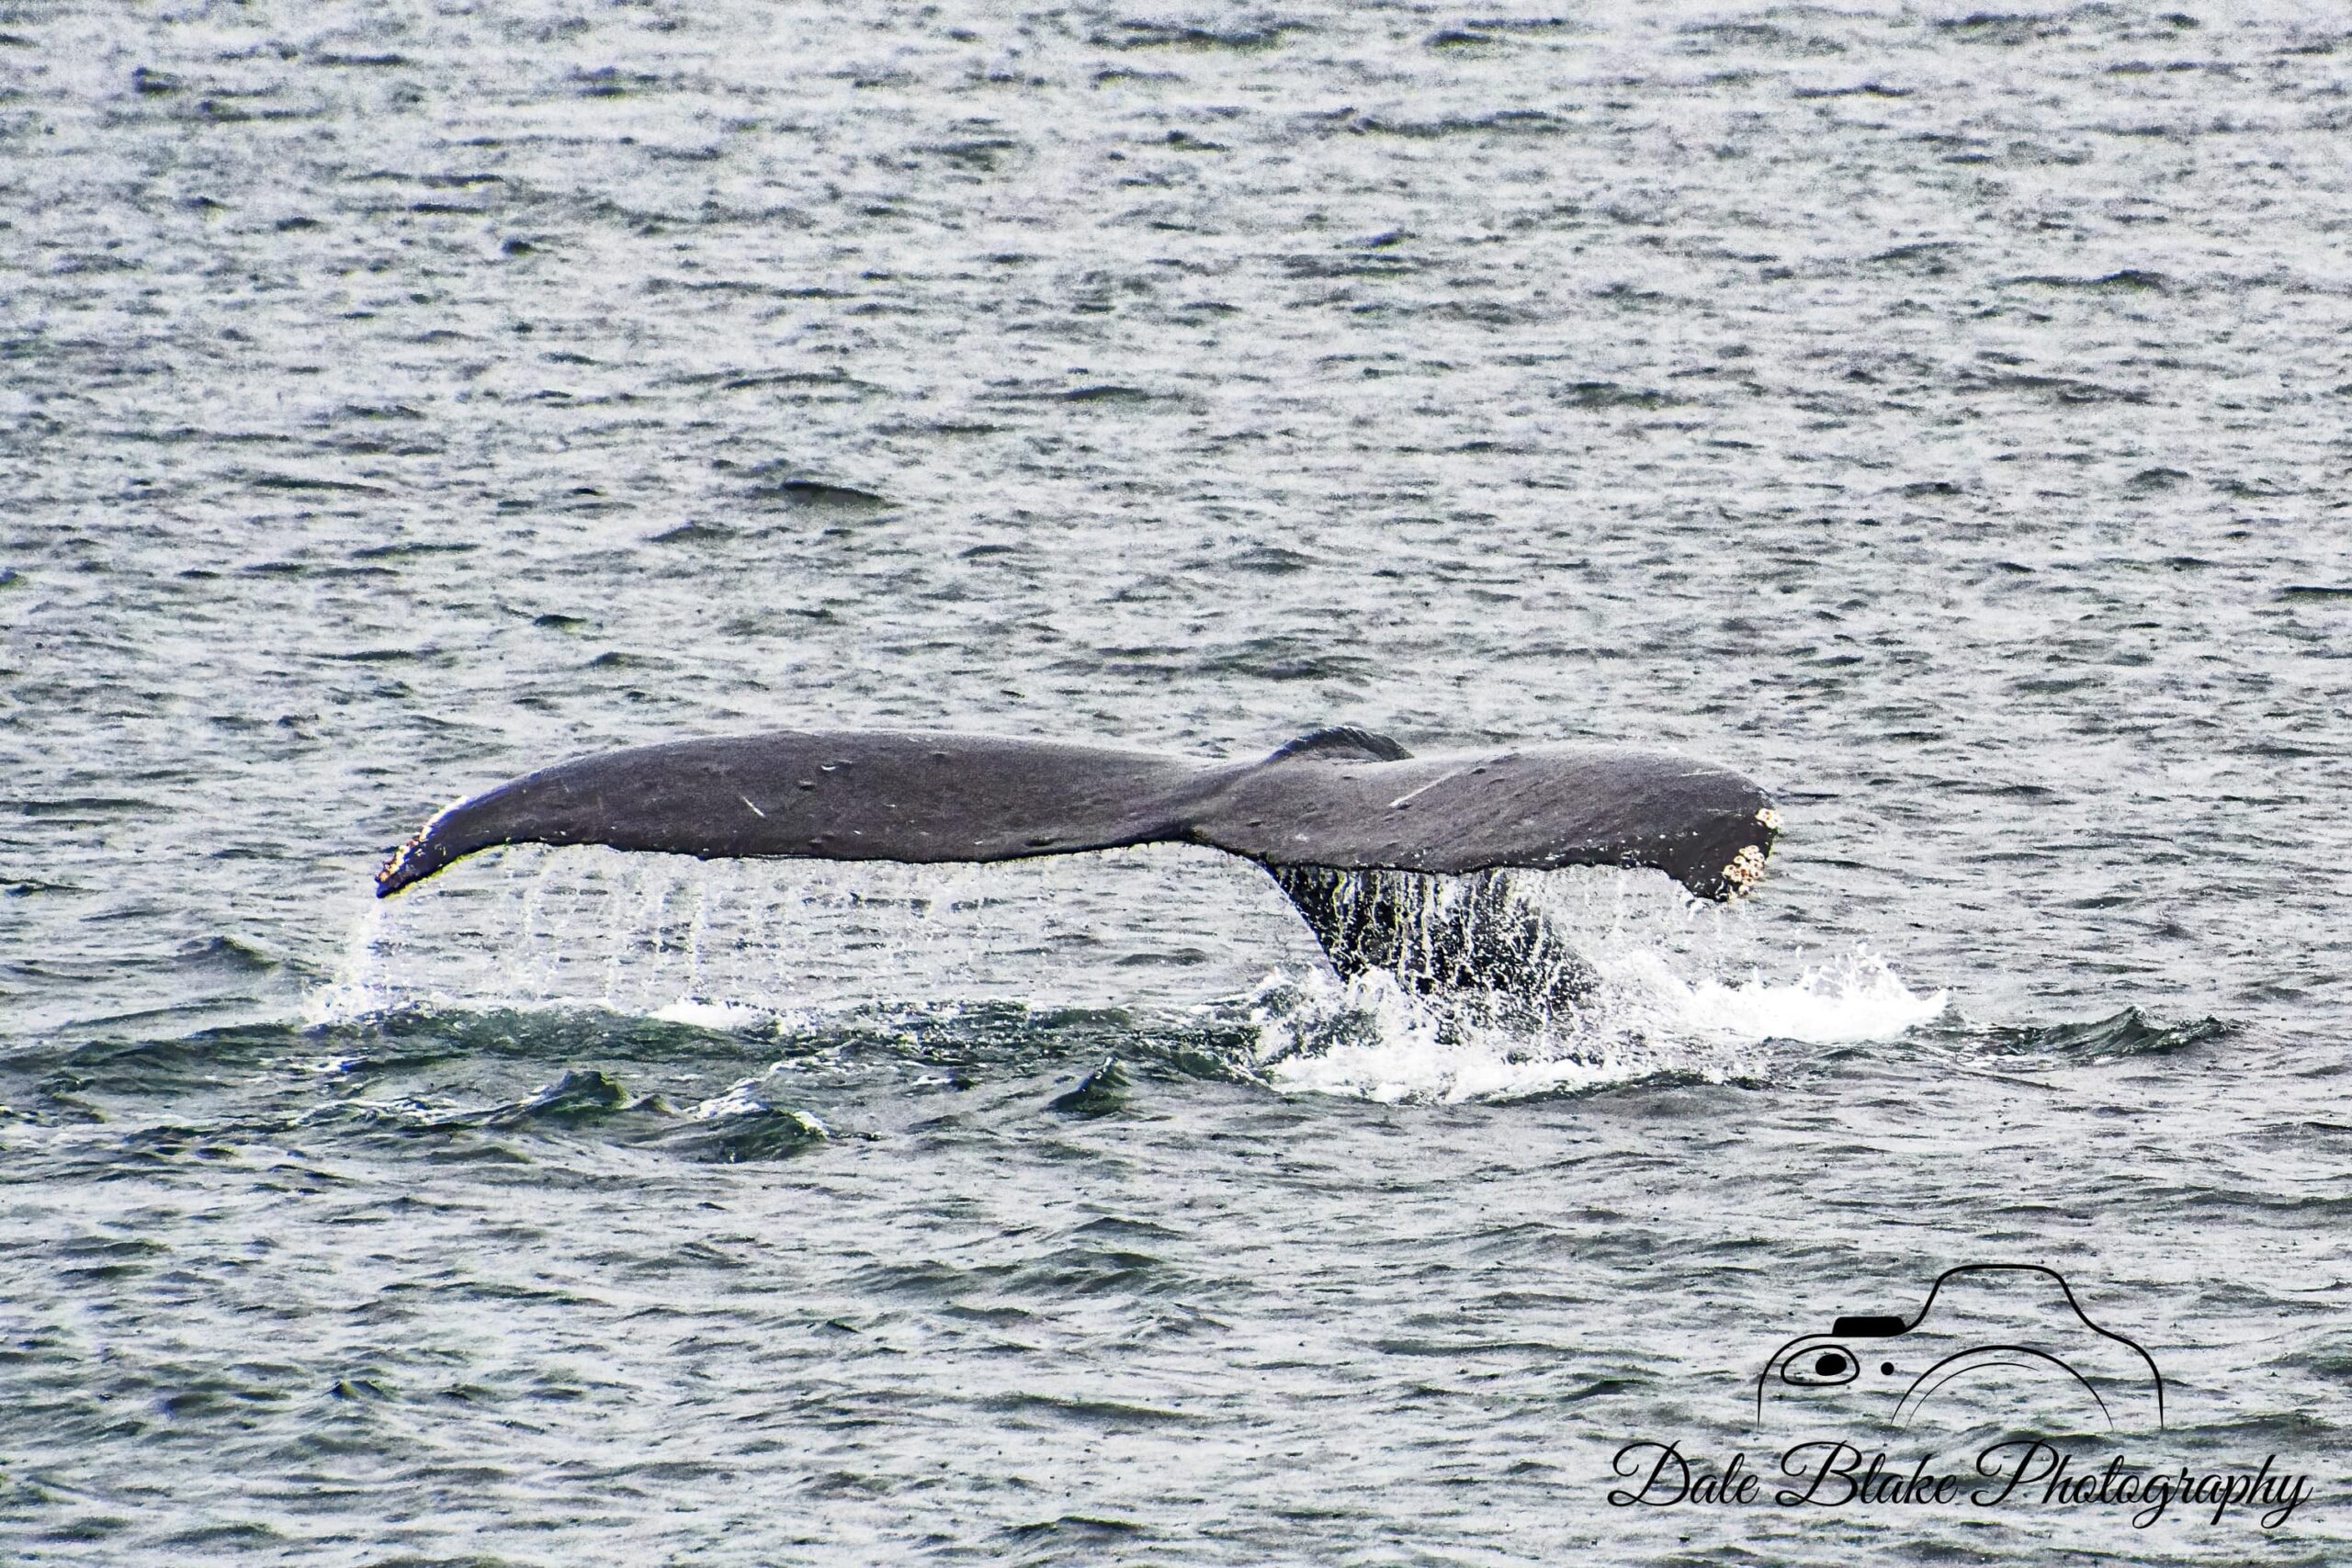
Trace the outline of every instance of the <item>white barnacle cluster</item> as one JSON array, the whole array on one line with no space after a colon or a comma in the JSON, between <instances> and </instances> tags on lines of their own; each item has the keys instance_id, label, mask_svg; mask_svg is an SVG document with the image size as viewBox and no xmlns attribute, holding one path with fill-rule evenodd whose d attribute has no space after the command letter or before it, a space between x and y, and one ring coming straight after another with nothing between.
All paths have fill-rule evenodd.
<instances>
[{"instance_id":1,"label":"white barnacle cluster","mask_svg":"<svg viewBox=\"0 0 2352 1568\"><path fill-rule=\"evenodd\" d=\"M1760 848L1752 844L1742 848L1724 869L1723 877L1735 896L1745 895L1763 877L1765 867L1765 855Z\"/></svg>"},{"instance_id":2,"label":"white barnacle cluster","mask_svg":"<svg viewBox=\"0 0 2352 1568\"><path fill-rule=\"evenodd\" d=\"M413 836L399 846L377 874L376 880L380 886L401 876L421 852L430 831L429 828Z\"/></svg>"}]
</instances>

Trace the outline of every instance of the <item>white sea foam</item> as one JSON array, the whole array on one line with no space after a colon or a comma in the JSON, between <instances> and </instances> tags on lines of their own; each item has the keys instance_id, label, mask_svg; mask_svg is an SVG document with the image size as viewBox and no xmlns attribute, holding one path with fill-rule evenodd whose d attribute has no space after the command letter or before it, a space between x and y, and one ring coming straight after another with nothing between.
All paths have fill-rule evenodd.
<instances>
[{"instance_id":1,"label":"white sea foam","mask_svg":"<svg viewBox=\"0 0 2352 1568\"><path fill-rule=\"evenodd\" d=\"M776 1027L778 1016L767 1009L739 1002L684 998L657 1009L650 1015L659 1021L720 1032L746 1032Z\"/></svg>"},{"instance_id":2,"label":"white sea foam","mask_svg":"<svg viewBox=\"0 0 2352 1568\"><path fill-rule=\"evenodd\" d=\"M770 1080L785 1070L784 1063L774 1063L763 1073L737 1080L725 1093L704 1100L689 1109L687 1114L697 1121L712 1121L732 1116L777 1113L788 1116L808 1133L819 1137L831 1137L831 1129L817 1116L805 1111L775 1103L765 1089Z\"/></svg>"},{"instance_id":3,"label":"white sea foam","mask_svg":"<svg viewBox=\"0 0 2352 1568\"><path fill-rule=\"evenodd\" d=\"M1773 1046L1888 1041L1947 1010L1947 992L1917 993L1879 956L1861 945L1834 964L1798 967L1792 977L1778 979L1756 968L1736 980L1684 974L1666 951L1623 951L1595 956L1598 984L1589 1000L1533 1025L1484 1015L1478 1008L1408 995L1385 976L1365 976L1345 986L1272 977L1258 998L1259 1066L1269 1081L1284 1089L1357 1096L1385 1101L1509 1099L1590 1089L1666 1075L1728 1082L1769 1076Z\"/></svg>"}]
</instances>

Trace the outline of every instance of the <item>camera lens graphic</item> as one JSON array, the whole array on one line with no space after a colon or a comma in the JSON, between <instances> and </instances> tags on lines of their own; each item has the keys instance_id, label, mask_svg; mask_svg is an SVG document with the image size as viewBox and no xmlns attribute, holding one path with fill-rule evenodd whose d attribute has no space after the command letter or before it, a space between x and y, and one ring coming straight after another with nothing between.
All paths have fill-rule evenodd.
<instances>
[{"instance_id":1,"label":"camera lens graphic","mask_svg":"<svg viewBox=\"0 0 2352 1568\"><path fill-rule=\"evenodd\" d=\"M1852 1382L1860 1369L1857 1358L1842 1345L1831 1344L1808 1347L1786 1359L1781 1366L1781 1382L1796 1387L1824 1387L1839 1385Z\"/></svg>"},{"instance_id":2,"label":"camera lens graphic","mask_svg":"<svg viewBox=\"0 0 2352 1568\"><path fill-rule=\"evenodd\" d=\"M2118 1428L2120 1421L2163 1427L2165 1389L2154 1359L2135 1339L2093 1320L2059 1271L2035 1263L1979 1262L1953 1266L1937 1276L1916 1314L1841 1314L1824 1334L1801 1335L1770 1353L1755 1383L1755 1421L1761 1427L1768 1402L1793 1419L1851 1421L1871 1412L1898 1429L1906 1429L1933 1405L1943 1422L2026 1417ZM1894 1358L1866 1360L1853 1347L1890 1351L1907 1348L1901 1371ZM1957 1281L1954 1298L1938 1310L1944 1288ZM1808 1399L1799 1391L1821 1391L1827 1397Z\"/></svg>"}]
</instances>

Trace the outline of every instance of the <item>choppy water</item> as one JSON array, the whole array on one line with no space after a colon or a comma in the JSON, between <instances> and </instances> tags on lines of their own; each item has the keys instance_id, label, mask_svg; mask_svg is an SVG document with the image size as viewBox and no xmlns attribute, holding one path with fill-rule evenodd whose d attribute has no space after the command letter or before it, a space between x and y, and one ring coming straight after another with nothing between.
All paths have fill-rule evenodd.
<instances>
[{"instance_id":1,"label":"choppy water","mask_svg":"<svg viewBox=\"0 0 2352 1568\"><path fill-rule=\"evenodd\" d=\"M2333 6L1557 8L391 5L0 5L0 1535L24 1562L1688 1562L2342 1560L2351 1371L2346 931L2352 34ZM1762 894L1736 910L1691 909L1657 878L1579 873L1540 889L1604 977L1595 1004L1538 1039L1434 1018L1376 985L1342 991L1257 872L1174 849L971 872L671 863L579 850L488 856L379 908L366 874L437 804L560 755L671 735L823 725L935 724L1241 755L1333 721L1430 746L1581 738L1669 743L1747 769L1778 794L1788 829ZM2049 1265L2163 1367L2167 1422L2080 1440L2152 1468L2280 1464L2320 1488L2278 1530L2185 1506L2143 1529L2121 1508L1613 1508L1611 1455L1635 1438L1752 1452L1757 1371L1837 1313L1913 1311L1940 1269L1987 1258ZM2028 1416L1991 1393L1935 1441L1960 1460Z\"/></svg>"}]
</instances>

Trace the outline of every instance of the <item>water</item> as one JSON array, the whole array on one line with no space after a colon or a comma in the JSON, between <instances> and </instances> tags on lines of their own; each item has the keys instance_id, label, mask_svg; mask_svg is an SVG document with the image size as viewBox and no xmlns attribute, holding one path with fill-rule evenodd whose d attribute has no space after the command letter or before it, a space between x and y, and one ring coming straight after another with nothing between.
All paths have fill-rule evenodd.
<instances>
[{"instance_id":1,"label":"water","mask_svg":"<svg viewBox=\"0 0 2352 1568\"><path fill-rule=\"evenodd\" d=\"M142 9L0 6L0 1534L25 1562L2023 1561L2339 1561L2346 1551L2346 1039L2347 299L2346 31L2332 8L1481 8L208 6ZM585 851L508 851L377 907L367 874L440 803L560 756L678 734L927 724L1241 756L1339 721L1436 747L1577 739L1673 745L1753 773L1787 823L1769 880L1738 908L1690 908L1657 877L1563 873L1539 890L1603 977L1596 1002L1533 1036L1336 982L1259 872L1188 849L962 871L674 863ZM2183 1504L2143 1529L2121 1506L1612 1507L1612 1456L1637 1439L1770 1464L1755 1381L1776 1348L1846 1312L1912 1313L1941 1269L2000 1259L2049 1266L2163 1368L2166 1419L2072 1438L2086 1464L2305 1472L2318 1491L2279 1528ZM2065 1430L1992 1384L1932 1431L1835 1428L1958 1472L2003 1432Z\"/></svg>"}]
</instances>

